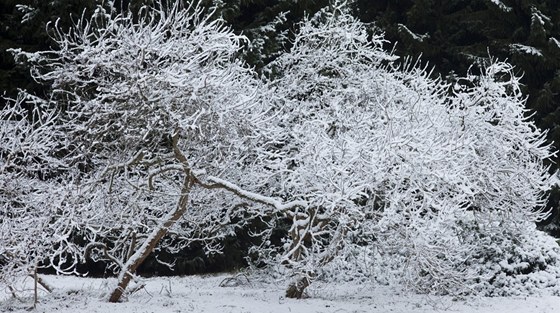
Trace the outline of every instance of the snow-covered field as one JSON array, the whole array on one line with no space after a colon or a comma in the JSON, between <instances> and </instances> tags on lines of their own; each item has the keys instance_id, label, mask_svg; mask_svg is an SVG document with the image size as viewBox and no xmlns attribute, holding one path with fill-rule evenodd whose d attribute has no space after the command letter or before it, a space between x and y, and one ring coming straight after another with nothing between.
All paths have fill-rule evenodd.
<instances>
[{"instance_id":1,"label":"snow-covered field","mask_svg":"<svg viewBox=\"0 0 560 313\"><path fill-rule=\"evenodd\" d=\"M220 313L237 312L242 313L333 312L462 312L546 313L560 312L560 297L545 296L495 298L475 298L459 299L412 294L396 290L390 287L348 283L340 284L331 284L313 283L309 289L309 298L300 300L287 299L283 296L284 282L267 282L254 278L239 277L242 284L229 287L220 287L227 278L234 275L223 274L215 276L164 277L146 279L144 288L131 295L124 303L110 304L102 298L114 281L102 279L50 276L44 278L57 289L51 294L41 293L36 312L89 312L136 313L151 312L163 313L194 312ZM3 293L0 304L0 312L29 312L31 298L16 300ZM25 284L31 285L30 279Z\"/></svg>"}]
</instances>

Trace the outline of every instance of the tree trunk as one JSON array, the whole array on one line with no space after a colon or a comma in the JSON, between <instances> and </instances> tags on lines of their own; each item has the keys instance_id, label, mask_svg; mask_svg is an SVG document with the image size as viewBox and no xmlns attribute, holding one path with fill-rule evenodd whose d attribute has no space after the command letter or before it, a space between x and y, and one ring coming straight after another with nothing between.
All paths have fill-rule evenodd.
<instances>
[{"instance_id":1,"label":"tree trunk","mask_svg":"<svg viewBox=\"0 0 560 313\"><path fill-rule=\"evenodd\" d=\"M328 246L320 260L319 266L324 266L333 260L336 256L341 248L341 243L343 236L346 232L344 224L339 223L335 232ZM305 296L305 289L310 285L311 281L317 274L312 271L308 271L301 275L300 278L290 284L286 291L286 297L300 299ZM322 229L326 224L326 220L318 222L314 227L318 226ZM299 236L299 232L296 232L297 236L292 234L297 240L302 240ZM299 258L299 255L295 254L293 255Z\"/></svg>"},{"instance_id":2,"label":"tree trunk","mask_svg":"<svg viewBox=\"0 0 560 313\"><path fill-rule=\"evenodd\" d=\"M38 300L38 264L36 261L33 274L34 282L34 292L33 305L33 309L36 309L37 304Z\"/></svg>"},{"instance_id":3,"label":"tree trunk","mask_svg":"<svg viewBox=\"0 0 560 313\"><path fill-rule=\"evenodd\" d=\"M119 302L124 292L131 280L138 267L140 266L167 233L170 227L185 214L188 206L188 196L194 182L193 177L188 173L185 178L183 183L182 192L176 208L165 216L161 224L155 229L152 232L137 251L127 260L120 272L118 278L118 284L109 297L109 302Z\"/></svg>"},{"instance_id":4,"label":"tree trunk","mask_svg":"<svg viewBox=\"0 0 560 313\"><path fill-rule=\"evenodd\" d=\"M300 299L304 296L304 292L306 288L310 285L310 282L308 277L301 277L289 285L286 291L286 297L289 298L293 298Z\"/></svg>"}]
</instances>

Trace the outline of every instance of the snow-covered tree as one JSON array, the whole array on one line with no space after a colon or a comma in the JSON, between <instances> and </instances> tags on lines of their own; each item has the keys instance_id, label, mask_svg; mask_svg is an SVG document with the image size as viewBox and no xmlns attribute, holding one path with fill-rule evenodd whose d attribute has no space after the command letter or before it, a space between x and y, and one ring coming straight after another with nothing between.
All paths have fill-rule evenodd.
<instances>
[{"instance_id":1,"label":"snow-covered tree","mask_svg":"<svg viewBox=\"0 0 560 313\"><path fill-rule=\"evenodd\" d=\"M246 200L236 200L243 191L225 180L229 179L238 182L251 181L242 169L252 162L252 145L264 113L258 100L261 83L236 57L245 38L234 34L218 19L203 15L203 10L195 5L184 7L178 1L170 8L159 3L152 7L144 7L137 13L108 13L100 7L91 19L81 18L67 33L55 25L52 29L56 49L34 53L15 51L16 56L30 65L34 78L51 86L50 102L57 115L53 122L64 136L49 135L51 145L64 145L58 156L71 166L75 177L72 181L61 181L74 191L75 206L60 206L69 234L79 241L64 243L81 252L74 257L81 261L87 258L110 260L118 276L118 284L109 297L109 301L119 301L139 265L156 248L178 249L194 241L203 241L210 252L219 250L216 240L233 230L232 219L242 224L249 218ZM38 215L46 213L39 207L25 205L24 209ZM231 189L234 193L216 193L220 189ZM45 219L60 218L46 214ZM63 236L57 229L53 236Z\"/></svg>"},{"instance_id":2,"label":"snow-covered tree","mask_svg":"<svg viewBox=\"0 0 560 313\"><path fill-rule=\"evenodd\" d=\"M382 49L383 37L368 35L367 27L348 14L344 4L339 3L331 9L325 10L302 24L291 50L277 59L270 67L275 96L274 127L269 127L268 156L262 161L274 192L282 197L306 200L306 206L295 207L285 215L293 221L280 260L301 276L291 287L287 295L299 297L312 278L324 273L323 269L332 262L346 263L356 253L377 254L386 266L399 268L398 277L415 290L437 292L461 292L475 280L484 280L473 261L482 253L476 240L467 236L473 222L481 237L512 238L519 234L516 230L543 218L544 192L550 187L549 176L542 162L551 156L542 134L526 117L518 81L508 64L497 62L489 65L481 76L469 76L451 94L449 85L429 77L430 73L414 64L394 65L395 57ZM548 270L557 274L558 258ZM549 245L548 251L559 250Z\"/></svg>"},{"instance_id":3,"label":"snow-covered tree","mask_svg":"<svg viewBox=\"0 0 560 313\"><path fill-rule=\"evenodd\" d=\"M74 259L74 252L65 242L69 240L71 229L65 224L66 220L61 212L71 204L66 201L69 195L62 180L72 180L67 174L68 165L55 156L63 149L65 134L56 130L57 111L45 107L45 102L35 97L21 95L17 100L6 99L5 107L0 113L0 284L4 285L15 295L15 283L17 279L29 275L35 277L35 283L41 282L37 275L38 268L42 266L53 266L61 272L72 272L72 266L68 261ZM50 287L43 282L43 286L50 291Z\"/></svg>"},{"instance_id":4,"label":"snow-covered tree","mask_svg":"<svg viewBox=\"0 0 560 313\"><path fill-rule=\"evenodd\" d=\"M441 1L426 0L406 1L384 1L354 0L354 12L362 21L373 22L386 32L386 38L396 43L396 53L400 55L422 56L423 61L435 65L435 73L452 80L466 73L473 62L489 62L488 54L502 60L506 59L514 65L516 75L521 75L522 90L527 99L525 106L533 112L532 119L539 128L547 131L548 142L558 151L560 136L557 107L560 97L560 72L557 71L560 60L560 51L558 41L560 28L556 27L554 21L560 12L560 7L545 0L507 0ZM550 191L548 206L553 210L551 216L540 223L540 227L555 237L560 237L560 215L558 209L558 186ZM557 171L558 155L550 159L551 171Z\"/></svg>"},{"instance_id":5,"label":"snow-covered tree","mask_svg":"<svg viewBox=\"0 0 560 313\"><path fill-rule=\"evenodd\" d=\"M219 250L219 239L255 217L269 226L257 235L267 237L280 219L291 221L282 247L270 247L265 239L259 248L262 255L292 270L298 277L288 289L288 296L300 297L313 278L326 275L331 266L349 267L357 254L374 259L387 274L398 268L397 277L417 291L462 292L498 283L517 283L500 277L503 272L487 265L496 255L506 258L502 268L514 276L527 269L554 277L560 276L560 253L546 239L538 240L541 250L527 257L528 241L515 241L536 234L530 223L542 218L543 197L550 180L543 162L551 155L540 131L526 119L518 81L509 65L497 61L487 66L480 76L467 76L454 87L430 78L430 72L412 62L395 63L396 57L381 48L385 40L347 13L346 3L337 1L300 25L291 49L268 66L269 78L260 80L238 57L244 37L233 34L220 20L207 16L196 5L143 7L138 13L108 13L101 8L89 19L81 18L69 32L53 26L56 49L33 53L16 51L16 56L30 65L34 78L51 86L48 101L25 96L36 107L49 114L20 119L3 114L4 125L22 125L26 133L46 133L34 162L53 168L52 175L33 177L41 188L18 189L27 200L20 205L1 198L6 216L3 226L13 221L9 211L21 212L21 220L41 215L33 232L61 239L54 244L38 241L37 257L14 266L19 269L49 257L60 272L69 271L86 258L110 260L119 280L108 300L119 301L140 264L155 248L175 251L195 241L203 243L210 252ZM28 166L4 170L4 176L29 174ZM1 144L11 148L13 129L9 127ZM544 259L538 266L519 264L540 258ZM504 244L518 245L513 249L505 249Z\"/></svg>"}]
</instances>

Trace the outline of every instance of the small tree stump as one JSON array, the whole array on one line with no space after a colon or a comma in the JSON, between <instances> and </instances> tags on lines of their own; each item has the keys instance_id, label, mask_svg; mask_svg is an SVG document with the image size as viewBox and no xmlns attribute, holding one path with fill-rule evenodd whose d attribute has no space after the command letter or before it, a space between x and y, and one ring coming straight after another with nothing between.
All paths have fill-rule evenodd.
<instances>
[{"instance_id":1,"label":"small tree stump","mask_svg":"<svg viewBox=\"0 0 560 313\"><path fill-rule=\"evenodd\" d=\"M289 298L293 298L300 299L304 297L304 292L306 288L310 285L310 280L306 277L301 277L289 285L286 291L286 297Z\"/></svg>"}]
</instances>

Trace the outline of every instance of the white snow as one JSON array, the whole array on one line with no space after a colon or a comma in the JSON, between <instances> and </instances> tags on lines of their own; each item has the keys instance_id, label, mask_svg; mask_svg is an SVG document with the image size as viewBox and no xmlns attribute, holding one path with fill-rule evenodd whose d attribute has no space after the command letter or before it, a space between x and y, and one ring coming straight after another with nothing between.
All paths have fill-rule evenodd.
<instances>
[{"instance_id":1,"label":"white snow","mask_svg":"<svg viewBox=\"0 0 560 313\"><path fill-rule=\"evenodd\" d=\"M431 36L427 33L421 35L413 32L403 24L400 24L399 22L398 27L399 31L402 31L408 33L412 38L413 39L417 41L422 42L426 39L429 39L430 37Z\"/></svg>"},{"instance_id":2,"label":"white snow","mask_svg":"<svg viewBox=\"0 0 560 313\"><path fill-rule=\"evenodd\" d=\"M532 14L531 18L532 22L533 23L537 23L540 25L544 27L547 24L551 23L551 18L541 13L536 7L533 7L531 8Z\"/></svg>"},{"instance_id":3,"label":"white snow","mask_svg":"<svg viewBox=\"0 0 560 313\"><path fill-rule=\"evenodd\" d=\"M538 49L534 47L515 43L517 44L511 44L510 47L512 50L512 51L520 53L533 55L541 57L543 56L542 52Z\"/></svg>"},{"instance_id":4,"label":"white snow","mask_svg":"<svg viewBox=\"0 0 560 313\"><path fill-rule=\"evenodd\" d=\"M560 48L560 41L553 37L552 37L548 40L557 47Z\"/></svg>"},{"instance_id":5,"label":"white snow","mask_svg":"<svg viewBox=\"0 0 560 313\"><path fill-rule=\"evenodd\" d=\"M163 277L146 279L144 288L131 295L125 302L115 304L104 301L108 286L113 286L114 280L60 276L45 276L46 280L57 288L52 294L41 293L35 312L86 312L90 313L113 312L125 313L156 312L160 313L183 312L212 313L237 312L274 313L296 312L300 313L321 312L446 312L482 313L486 312L531 313L548 313L557 312L560 307L560 297L550 296L478 298L457 299L447 296L430 296L407 293L391 287L359 283L328 284L316 282L309 287L309 298L300 300L286 299L283 294L286 283L282 281L267 281L251 276L239 279L240 285L229 282L230 287L219 287L222 282L234 274L223 274L215 276ZM29 298L18 300L12 299L6 294L0 295L0 312L27 312L31 304L31 279L26 280Z\"/></svg>"},{"instance_id":6,"label":"white snow","mask_svg":"<svg viewBox=\"0 0 560 313\"><path fill-rule=\"evenodd\" d=\"M490 0L492 3L499 7L502 11L506 12L510 12L512 9L512 8L504 4L502 1L498 0Z\"/></svg>"}]
</instances>

